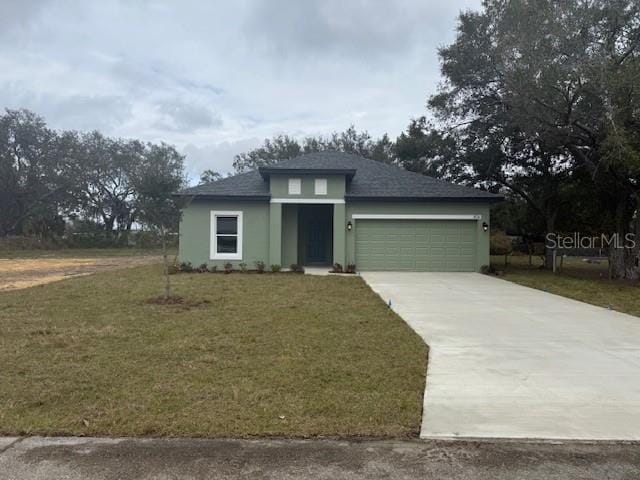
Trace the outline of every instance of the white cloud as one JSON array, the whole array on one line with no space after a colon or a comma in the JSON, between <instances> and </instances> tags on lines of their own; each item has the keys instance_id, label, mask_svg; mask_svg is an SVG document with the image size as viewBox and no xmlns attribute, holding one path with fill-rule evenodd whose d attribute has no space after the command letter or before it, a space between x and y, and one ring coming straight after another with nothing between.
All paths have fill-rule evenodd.
<instances>
[{"instance_id":1,"label":"white cloud","mask_svg":"<svg viewBox=\"0 0 640 480\"><path fill-rule=\"evenodd\" d=\"M0 2L0 106L12 108L27 107L43 115L53 128L100 129L106 134L176 144L187 156L187 167L193 178L207 167L223 172L230 171L233 155L259 144L265 138L281 132L301 136L341 130L352 124L377 136L385 132L395 137L412 117L424 114L426 97L434 92L439 78L437 47L453 40L456 17L461 8L478 8L481 0L453 0L446 2L403 0L392 2L369 0L247 0L240 2L163 1L159 0L92 2L78 0Z\"/></svg>"}]
</instances>

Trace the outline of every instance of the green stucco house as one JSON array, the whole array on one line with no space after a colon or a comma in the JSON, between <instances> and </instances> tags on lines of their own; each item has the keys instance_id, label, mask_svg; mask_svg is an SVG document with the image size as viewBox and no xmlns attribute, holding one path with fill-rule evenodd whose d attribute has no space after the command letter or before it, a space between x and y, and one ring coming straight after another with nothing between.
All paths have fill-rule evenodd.
<instances>
[{"instance_id":1,"label":"green stucco house","mask_svg":"<svg viewBox=\"0 0 640 480\"><path fill-rule=\"evenodd\" d=\"M355 264L358 270L439 271L477 271L489 263L489 206L503 197L480 190L452 184L358 156L337 152L323 152L309 154L178 192L187 199L180 225L179 258L184 262L222 266L229 261L236 267L242 262L252 269L257 261L287 267L292 264L326 266L336 263Z\"/></svg>"}]
</instances>

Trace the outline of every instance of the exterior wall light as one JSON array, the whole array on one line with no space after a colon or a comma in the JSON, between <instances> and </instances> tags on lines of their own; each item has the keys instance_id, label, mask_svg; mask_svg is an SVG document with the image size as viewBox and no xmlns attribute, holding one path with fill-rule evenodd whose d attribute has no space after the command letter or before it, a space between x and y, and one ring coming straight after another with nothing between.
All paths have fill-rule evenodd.
<instances>
[{"instance_id":1,"label":"exterior wall light","mask_svg":"<svg viewBox=\"0 0 640 480\"><path fill-rule=\"evenodd\" d=\"M353 225L351 221L348 221L346 226L348 231L351 231L353 227Z\"/></svg>"},{"instance_id":2,"label":"exterior wall light","mask_svg":"<svg viewBox=\"0 0 640 480\"><path fill-rule=\"evenodd\" d=\"M485 222L483 222L482 227L483 231L486 232L488 231L489 227L489 225Z\"/></svg>"}]
</instances>

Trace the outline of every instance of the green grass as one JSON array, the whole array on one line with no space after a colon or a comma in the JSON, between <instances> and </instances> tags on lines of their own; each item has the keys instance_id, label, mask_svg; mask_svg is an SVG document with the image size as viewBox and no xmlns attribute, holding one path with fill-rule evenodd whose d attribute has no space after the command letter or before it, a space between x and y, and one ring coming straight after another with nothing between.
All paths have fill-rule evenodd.
<instances>
[{"instance_id":1,"label":"green grass","mask_svg":"<svg viewBox=\"0 0 640 480\"><path fill-rule=\"evenodd\" d=\"M18 291L0 293L0 434L227 437L264 436L359 436L392 437L414 436L419 432L426 365L427 349L422 340L357 277L317 277L288 274L181 274L172 276L175 291L193 304L165 306L144 303L146 299L161 294L162 279L159 265L107 272Z\"/></svg>"},{"instance_id":2,"label":"green grass","mask_svg":"<svg viewBox=\"0 0 640 480\"><path fill-rule=\"evenodd\" d=\"M0 250L0 259L29 258L84 258L107 257L132 256L162 255L161 249L120 248L90 248L86 249L74 248L64 248L62 249L46 249L24 250ZM169 254L173 256L178 252L175 250L171 250Z\"/></svg>"},{"instance_id":3,"label":"green grass","mask_svg":"<svg viewBox=\"0 0 640 480\"><path fill-rule=\"evenodd\" d=\"M492 257L492 264L499 270L504 272L502 278L523 285L599 306L610 306L615 310L640 317L640 283L617 280L608 280L608 268L606 260L598 264L592 264L584 262L579 258L573 258L565 259L564 268L561 273L554 274L547 270L540 269L541 261L536 258L532 267L528 266L528 257L511 257L509 266L504 267L504 257Z\"/></svg>"}]
</instances>

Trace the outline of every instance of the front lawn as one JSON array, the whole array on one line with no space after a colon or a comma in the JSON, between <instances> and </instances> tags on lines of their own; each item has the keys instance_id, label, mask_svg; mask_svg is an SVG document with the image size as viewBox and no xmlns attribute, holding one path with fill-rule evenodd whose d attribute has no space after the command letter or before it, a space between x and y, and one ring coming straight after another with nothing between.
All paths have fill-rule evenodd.
<instances>
[{"instance_id":1,"label":"front lawn","mask_svg":"<svg viewBox=\"0 0 640 480\"><path fill-rule=\"evenodd\" d=\"M621 280L608 280L606 260L599 263L587 263L578 258L572 258L565 260L565 267L562 273L554 273L539 268L541 263L538 258L530 268L527 257L511 257L509 265L505 267L503 257L492 258L492 263L496 269L502 271L502 278L522 285L603 307L611 306L614 310L640 316L640 284Z\"/></svg>"},{"instance_id":2,"label":"front lawn","mask_svg":"<svg viewBox=\"0 0 640 480\"><path fill-rule=\"evenodd\" d=\"M47 435L170 436L238 437L245 436L413 436L419 432L427 350L420 338L374 294L359 277L316 277L291 274L181 274L172 276L176 293L188 299L188 304L161 306L144 302L162 292L161 268L155 265L101 273L18 291L0 293L0 435L42 434Z\"/></svg>"}]
</instances>

